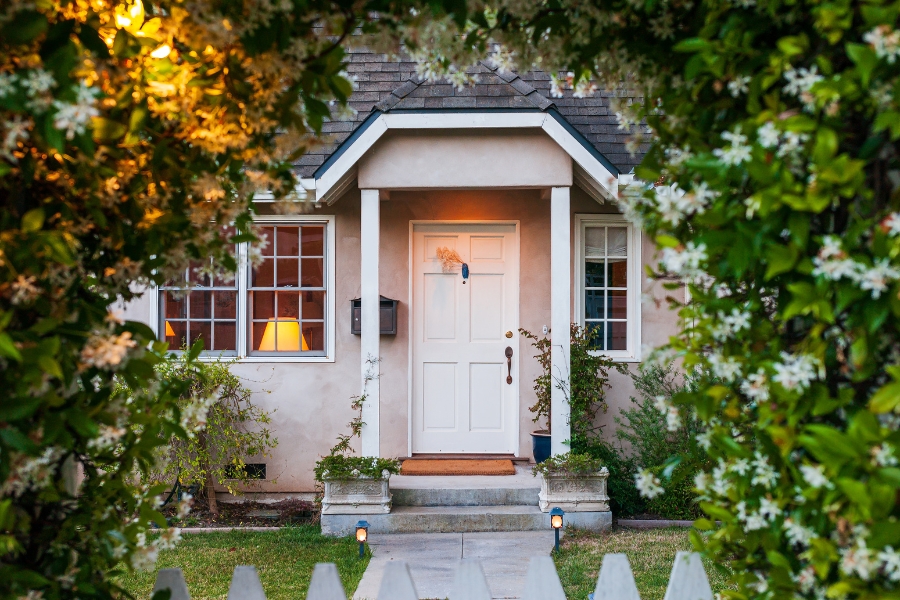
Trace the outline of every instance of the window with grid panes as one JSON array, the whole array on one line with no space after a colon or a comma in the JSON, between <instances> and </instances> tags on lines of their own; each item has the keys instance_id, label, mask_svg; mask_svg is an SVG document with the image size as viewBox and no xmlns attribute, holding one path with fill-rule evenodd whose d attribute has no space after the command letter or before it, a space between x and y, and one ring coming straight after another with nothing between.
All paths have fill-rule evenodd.
<instances>
[{"instance_id":1,"label":"window with grid panes","mask_svg":"<svg viewBox=\"0 0 900 600\"><path fill-rule=\"evenodd\" d=\"M168 341L170 350L179 351L200 340L206 355L237 356L237 314L238 292L236 280L226 281L197 273L201 264L197 263L188 268L180 281L170 282L159 289L159 325L160 337Z\"/></svg>"},{"instance_id":2,"label":"window with grid panes","mask_svg":"<svg viewBox=\"0 0 900 600\"><path fill-rule=\"evenodd\" d=\"M261 235L265 236L267 242L261 249L262 261L253 267L249 275L248 301L250 355L302 355L323 356L326 348L326 302L325 237L326 229L324 224L278 225L261 227Z\"/></svg>"},{"instance_id":3,"label":"window with grid panes","mask_svg":"<svg viewBox=\"0 0 900 600\"><path fill-rule=\"evenodd\" d=\"M637 282L629 282L630 272L629 237L629 227L625 222L621 224L585 222L582 236L584 325L597 331L596 348L603 351L629 351L629 320L637 317L630 314L629 287Z\"/></svg>"}]
</instances>

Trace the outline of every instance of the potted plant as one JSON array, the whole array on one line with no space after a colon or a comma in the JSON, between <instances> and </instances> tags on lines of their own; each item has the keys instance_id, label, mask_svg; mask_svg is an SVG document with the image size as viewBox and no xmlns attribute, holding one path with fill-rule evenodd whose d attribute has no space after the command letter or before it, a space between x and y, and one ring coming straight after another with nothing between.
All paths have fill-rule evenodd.
<instances>
[{"instance_id":1,"label":"potted plant","mask_svg":"<svg viewBox=\"0 0 900 600\"><path fill-rule=\"evenodd\" d=\"M549 457L551 452L551 391L552 387L551 369L551 343L548 337L540 337L527 330L520 328L519 333L530 340L532 345L538 352L535 356L541 366L542 372L534 381L533 387L536 397L536 402L528 409L534 414L533 422L538 423L544 420L546 427L531 432L533 457L536 463L541 463Z\"/></svg>"},{"instance_id":2,"label":"potted plant","mask_svg":"<svg viewBox=\"0 0 900 600\"><path fill-rule=\"evenodd\" d=\"M389 488L390 475L399 473L400 464L399 460L371 457L358 457L337 453L322 458L315 466L315 479L324 484L324 496L322 500L322 514L375 514L390 513L392 506L392 495Z\"/></svg>"},{"instance_id":3,"label":"potted plant","mask_svg":"<svg viewBox=\"0 0 900 600\"><path fill-rule=\"evenodd\" d=\"M542 512L549 512L551 507L558 507L567 512L609 512L609 497L607 491L608 469L603 465L601 460L586 454L577 454L572 452L551 457L533 467L533 474L542 478L541 489L539 495L539 507Z\"/></svg>"},{"instance_id":4,"label":"potted plant","mask_svg":"<svg viewBox=\"0 0 900 600\"><path fill-rule=\"evenodd\" d=\"M400 461L396 459L351 456L350 441L355 437L359 437L363 426L362 415L362 408L366 398L365 391L370 381L376 378L378 360L369 359L365 378L363 395L353 398L351 406L356 414L348 424L351 433L339 435L337 443L332 447L328 455L323 457L316 463L314 472L316 480L324 485L324 495L322 501L322 514L375 514L390 513L392 506L392 495L389 488L390 475L400 473Z\"/></svg>"}]
</instances>

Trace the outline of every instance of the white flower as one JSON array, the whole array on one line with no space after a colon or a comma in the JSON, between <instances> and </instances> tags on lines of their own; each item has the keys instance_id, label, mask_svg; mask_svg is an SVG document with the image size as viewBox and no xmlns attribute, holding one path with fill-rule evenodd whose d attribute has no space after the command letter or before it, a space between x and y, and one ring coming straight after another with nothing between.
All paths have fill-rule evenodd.
<instances>
[{"instance_id":1,"label":"white flower","mask_svg":"<svg viewBox=\"0 0 900 600\"><path fill-rule=\"evenodd\" d=\"M88 447L103 450L112 448L117 444L119 440L127 431L126 429L113 426L104 425L100 427L98 436L92 439L88 443Z\"/></svg>"},{"instance_id":2,"label":"white flower","mask_svg":"<svg viewBox=\"0 0 900 600\"><path fill-rule=\"evenodd\" d=\"M847 575L851 575L855 574L865 581L869 580L874 572L878 570L878 562L873 559L871 550L860 540L855 547L845 548L840 550L841 558L840 570Z\"/></svg>"},{"instance_id":3,"label":"white flower","mask_svg":"<svg viewBox=\"0 0 900 600\"><path fill-rule=\"evenodd\" d=\"M732 335L750 327L750 320L751 316L749 312L734 308L729 315L720 310L717 314L717 324L711 329L714 339L720 341L724 341Z\"/></svg>"},{"instance_id":4,"label":"white flower","mask_svg":"<svg viewBox=\"0 0 900 600\"><path fill-rule=\"evenodd\" d=\"M768 498L761 498L759 513L769 521L774 522L777 517L781 515L782 511L778 504Z\"/></svg>"},{"instance_id":5,"label":"white flower","mask_svg":"<svg viewBox=\"0 0 900 600\"><path fill-rule=\"evenodd\" d=\"M748 472L750 468L750 464L749 460L744 458L740 458L735 460L729 467L731 471L739 475L743 476Z\"/></svg>"},{"instance_id":6,"label":"white flower","mask_svg":"<svg viewBox=\"0 0 900 600\"><path fill-rule=\"evenodd\" d=\"M635 474L635 478L636 486L641 496L648 499L651 499L664 493L660 480L654 474L647 470L644 470Z\"/></svg>"},{"instance_id":7,"label":"white flower","mask_svg":"<svg viewBox=\"0 0 900 600\"><path fill-rule=\"evenodd\" d=\"M769 463L767 457L759 452L755 452L755 459L752 464L754 468L754 476L751 481L751 485L761 485L768 489L775 485L780 475Z\"/></svg>"},{"instance_id":8,"label":"white flower","mask_svg":"<svg viewBox=\"0 0 900 600\"><path fill-rule=\"evenodd\" d=\"M57 112L54 118L54 124L58 129L66 131L66 139L73 139L75 135L80 135L84 132L89 121L100 114L99 110L95 107L98 90L80 83L76 91L76 103L71 104L57 100L52 103Z\"/></svg>"},{"instance_id":9,"label":"white flower","mask_svg":"<svg viewBox=\"0 0 900 600\"><path fill-rule=\"evenodd\" d=\"M745 530L749 532L766 528L768 524L765 518L757 512L747 515L745 522Z\"/></svg>"},{"instance_id":10,"label":"white flower","mask_svg":"<svg viewBox=\"0 0 900 600\"><path fill-rule=\"evenodd\" d=\"M871 451L874 463L878 466L883 467L891 467L899 465L898 459L894 454L894 450L892 446L887 443L884 443L879 446L873 447Z\"/></svg>"},{"instance_id":11,"label":"white flower","mask_svg":"<svg viewBox=\"0 0 900 600\"><path fill-rule=\"evenodd\" d=\"M677 431L681 428L682 424L681 417L678 410L675 406L670 406L666 413L667 430L671 432Z\"/></svg>"},{"instance_id":12,"label":"white flower","mask_svg":"<svg viewBox=\"0 0 900 600\"><path fill-rule=\"evenodd\" d=\"M887 290L889 283L900 278L900 271L890 265L888 259L879 259L871 269L861 266L855 274L854 278L858 283L861 290L870 290L872 298L876 299L880 297L881 293Z\"/></svg>"},{"instance_id":13,"label":"white flower","mask_svg":"<svg viewBox=\"0 0 900 600\"><path fill-rule=\"evenodd\" d=\"M730 93L736 99L741 93L746 94L749 90L748 85L751 80L750 76L741 76L728 82L727 86Z\"/></svg>"},{"instance_id":14,"label":"white flower","mask_svg":"<svg viewBox=\"0 0 900 600\"><path fill-rule=\"evenodd\" d=\"M15 93L15 85L18 80L17 74L12 73L0 73L0 98L4 98L9 95Z\"/></svg>"},{"instance_id":15,"label":"white flower","mask_svg":"<svg viewBox=\"0 0 900 600\"><path fill-rule=\"evenodd\" d=\"M869 31L863 36L863 40L872 46L879 58L886 58L889 64L893 64L900 55L900 32L893 29L887 24L882 24Z\"/></svg>"},{"instance_id":16,"label":"white flower","mask_svg":"<svg viewBox=\"0 0 900 600\"><path fill-rule=\"evenodd\" d=\"M783 525L787 539L794 545L800 545L804 547L809 547L811 540L817 537L812 529L806 527L790 518L785 520Z\"/></svg>"},{"instance_id":17,"label":"white flower","mask_svg":"<svg viewBox=\"0 0 900 600\"><path fill-rule=\"evenodd\" d=\"M812 488L817 489L825 487L831 487L832 485L824 473L824 467L821 465L816 466L808 465L801 465L799 469L805 480Z\"/></svg>"},{"instance_id":18,"label":"white flower","mask_svg":"<svg viewBox=\"0 0 900 600\"><path fill-rule=\"evenodd\" d=\"M792 68L785 71L784 76L788 82L784 87L784 91L789 94L795 96L799 96L805 92L809 92L813 86L823 80L822 76L818 74L818 68L814 64L810 69L802 68L796 70Z\"/></svg>"},{"instance_id":19,"label":"white flower","mask_svg":"<svg viewBox=\"0 0 900 600\"><path fill-rule=\"evenodd\" d=\"M815 568L810 566L804 569L794 577L794 581L799 585L801 592L808 593L813 589L816 581Z\"/></svg>"},{"instance_id":20,"label":"white flower","mask_svg":"<svg viewBox=\"0 0 900 600\"><path fill-rule=\"evenodd\" d=\"M716 148L712 153L721 159L725 164L732 165L739 165L750 160L751 156L751 147L747 143L748 138L741 133L741 126L737 126L734 132L725 132L721 134L722 139L731 143L727 148Z\"/></svg>"},{"instance_id":21,"label":"white flower","mask_svg":"<svg viewBox=\"0 0 900 600\"><path fill-rule=\"evenodd\" d=\"M50 73L41 68L37 68L28 72L24 79L19 80L21 85L32 98L43 93L47 92L56 85L55 79Z\"/></svg>"},{"instance_id":22,"label":"white flower","mask_svg":"<svg viewBox=\"0 0 900 600\"><path fill-rule=\"evenodd\" d=\"M56 471L56 464L63 455L63 451L60 447L50 446L39 457L33 457L19 454L12 462L12 469L6 480L0 488L0 496L9 495L17 498L27 491L45 488L53 482Z\"/></svg>"},{"instance_id":23,"label":"white flower","mask_svg":"<svg viewBox=\"0 0 900 600\"><path fill-rule=\"evenodd\" d=\"M13 293L10 302L14 305L20 305L29 304L37 298L40 292L40 288L35 285L36 278L33 276L25 276L20 274L10 285Z\"/></svg>"},{"instance_id":24,"label":"white flower","mask_svg":"<svg viewBox=\"0 0 900 600\"><path fill-rule=\"evenodd\" d=\"M802 150L803 146L809 139L806 134L788 131L784 135L783 142L776 152L777 156L784 157L792 155Z\"/></svg>"},{"instance_id":25,"label":"white flower","mask_svg":"<svg viewBox=\"0 0 900 600\"><path fill-rule=\"evenodd\" d=\"M837 280L843 277L854 277L858 270L858 264L853 260L848 258L846 252L842 249L840 240L837 236L827 235L823 238L822 246L813 261L815 268L812 275L822 275L831 280Z\"/></svg>"},{"instance_id":26,"label":"white flower","mask_svg":"<svg viewBox=\"0 0 900 600\"><path fill-rule=\"evenodd\" d=\"M740 373L741 369L741 364L733 357L724 357L720 354L716 353L712 353L708 358L709 365L714 375L724 381L729 382L733 381Z\"/></svg>"},{"instance_id":27,"label":"white flower","mask_svg":"<svg viewBox=\"0 0 900 600\"><path fill-rule=\"evenodd\" d=\"M218 399L215 393L209 396L200 398L193 398L193 401L182 409L181 414L181 427L186 430L189 436L193 437L194 433L204 429L207 421L207 417L209 409Z\"/></svg>"},{"instance_id":28,"label":"white flower","mask_svg":"<svg viewBox=\"0 0 900 600\"><path fill-rule=\"evenodd\" d=\"M695 438L698 444L698 446L704 450L709 450L711 446L711 437L712 433L711 430L706 430L696 435Z\"/></svg>"},{"instance_id":29,"label":"white flower","mask_svg":"<svg viewBox=\"0 0 900 600\"><path fill-rule=\"evenodd\" d=\"M775 374L772 380L788 390L804 391L817 376L816 369L817 363L815 359L808 355L793 355L782 351L781 356L782 362L774 365Z\"/></svg>"},{"instance_id":30,"label":"white flower","mask_svg":"<svg viewBox=\"0 0 900 600\"><path fill-rule=\"evenodd\" d=\"M900 213L894 212L887 216L881 223L882 226L887 234L893 237L899 235L900 235Z\"/></svg>"},{"instance_id":31,"label":"white flower","mask_svg":"<svg viewBox=\"0 0 900 600\"><path fill-rule=\"evenodd\" d=\"M727 476L728 466L721 459L712 472L712 491L719 496L727 496L733 487L733 482Z\"/></svg>"},{"instance_id":32,"label":"white flower","mask_svg":"<svg viewBox=\"0 0 900 600\"><path fill-rule=\"evenodd\" d=\"M136 342L131 339L132 335L130 332L124 332L118 335L93 335L81 352L81 360L86 365L103 369L120 365L130 349L136 347Z\"/></svg>"},{"instance_id":33,"label":"white flower","mask_svg":"<svg viewBox=\"0 0 900 600\"><path fill-rule=\"evenodd\" d=\"M882 551L878 553L877 558L889 579L895 582L900 581L900 552L895 551L891 546L886 546Z\"/></svg>"},{"instance_id":34,"label":"white flower","mask_svg":"<svg viewBox=\"0 0 900 600\"><path fill-rule=\"evenodd\" d=\"M707 489L709 484L709 478L706 472L700 471L695 475L694 480L694 485L697 490L704 493Z\"/></svg>"},{"instance_id":35,"label":"white flower","mask_svg":"<svg viewBox=\"0 0 900 600\"><path fill-rule=\"evenodd\" d=\"M691 240L682 251L672 248L665 248L662 253L661 262L665 270L674 274L688 277L703 274L700 270L700 264L707 259L706 248L705 244L696 245Z\"/></svg>"},{"instance_id":36,"label":"white flower","mask_svg":"<svg viewBox=\"0 0 900 600\"><path fill-rule=\"evenodd\" d=\"M765 148L773 148L778 145L780 133L779 131L772 122L767 122L757 130L757 137L760 145Z\"/></svg>"},{"instance_id":37,"label":"white flower","mask_svg":"<svg viewBox=\"0 0 900 600\"><path fill-rule=\"evenodd\" d=\"M767 384L768 380L764 371L760 368L756 373L749 375L741 384L740 389L754 404L758 402L766 402L769 398L769 392Z\"/></svg>"},{"instance_id":38,"label":"white flower","mask_svg":"<svg viewBox=\"0 0 900 600\"><path fill-rule=\"evenodd\" d=\"M176 527L168 527L162 531L159 537L156 541L156 545L159 550L167 550L174 549L177 544L181 539L181 529Z\"/></svg>"},{"instance_id":39,"label":"white flower","mask_svg":"<svg viewBox=\"0 0 900 600\"><path fill-rule=\"evenodd\" d=\"M681 221L684 216L683 212L680 208L680 198L685 195L685 191L679 187L677 183L669 185L663 185L657 186L654 190L657 207L664 220L677 225Z\"/></svg>"},{"instance_id":40,"label":"white flower","mask_svg":"<svg viewBox=\"0 0 900 600\"><path fill-rule=\"evenodd\" d=\"M178 504L177 515L179 519L184 519L190 512L192 506L193 496L190 494L185 493L181 495L181 499Z\"/></svg>"}]
</instances>

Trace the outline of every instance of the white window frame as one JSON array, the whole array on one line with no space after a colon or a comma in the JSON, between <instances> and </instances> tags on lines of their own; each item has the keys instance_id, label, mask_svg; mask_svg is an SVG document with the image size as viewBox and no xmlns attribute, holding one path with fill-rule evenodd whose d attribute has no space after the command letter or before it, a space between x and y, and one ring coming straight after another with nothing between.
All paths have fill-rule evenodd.
<instances>
[{"instance_id":1,"label":"white window frame","mask_svg":"<svg viewBox=\"0 0 900 600\"><path fill-rule=\"evenodd\" d=\"M621 227L625 226L627 230L627 253L629 264L627 268L628 283L627 288L628 325L626 350L615 350L595 351L594 354L607 356L617 362L641 362L641 324L642 318L640 297L642 269L641 246L641 231L622 215L612 214L575 214L575 255L576 259L574 271L575 281L575 299L574 306L577 324L584 328L585 322L584 312L585 282L584 253L585 228L593 226Z\"/></svg>"},{"instance_id":2,"label":"white window frame","mask_svg":"<svg viewBox=\"0 0 900 600\"><path fill-rule=\"evenodd\" d=\"M256 215L253 222L264 225L288 225L325 224L325 276L326 280L325 323L325 355L312 356L296 354L249 356L250 326L248 310L249 306L249 282L248 243L238 244L238 271L236 275L238 284L237 329L237 356L220 356L226 360L235 360L241 363L335 363L335 283L336 279L335 274L335 217L331 215ZM159 286L153 286L154 300L151 305L151 321L154 332L159 339ZM200 360L215 361L221 357L213 351L202 353Z\"/></svg>"}]
</instances>

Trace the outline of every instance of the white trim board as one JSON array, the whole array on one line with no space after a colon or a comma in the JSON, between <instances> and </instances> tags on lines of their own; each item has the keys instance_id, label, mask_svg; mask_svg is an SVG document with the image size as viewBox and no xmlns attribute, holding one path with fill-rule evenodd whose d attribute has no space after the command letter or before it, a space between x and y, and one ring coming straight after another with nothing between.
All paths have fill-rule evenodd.
<instances>
[{"instance_id":1,"label":"white trim board","mask_svg":"<svg viewBox=\"0 0 900 600\"><path fill-rule=\"evenodd\" d=\"M572 159L582 187L597 201L614 200L618 197L618 176L612 173L586 149L583 145L552 116L546 113L446 113L437 112L433 113L388 113L379 115L359 137L336 160L315 183L316 201L331 204L345 191L356 174L356 165L366 152L389 130L470 129L512 129L521 128L542 130L562 148Z\"/></svg>"}]
</instances>

